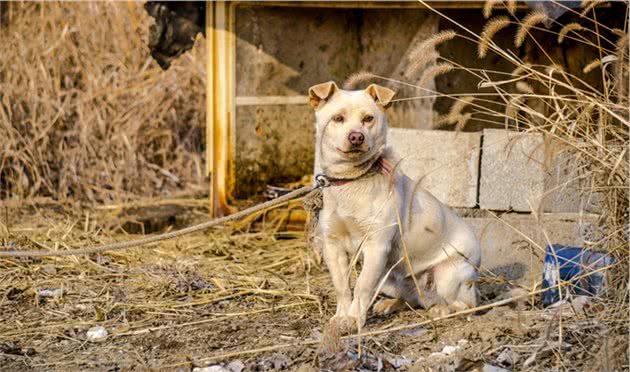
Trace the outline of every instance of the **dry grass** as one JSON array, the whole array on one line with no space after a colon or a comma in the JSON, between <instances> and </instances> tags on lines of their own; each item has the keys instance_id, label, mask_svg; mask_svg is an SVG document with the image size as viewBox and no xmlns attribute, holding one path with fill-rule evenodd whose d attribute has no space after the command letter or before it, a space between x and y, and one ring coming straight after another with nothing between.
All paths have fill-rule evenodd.
<instances>
[{"instance_id":1,"label":"dry grass","mask_svg":"<svg viewBox=\"0 0 630 372\"><path fill-rule=\"evenodd\" d=\"M148 196L162 195L177 190L199 190L204 180L203 140L205 87L203 38L193 51L187 54L167 72L162 72L150 56L146 40L149 18L140 3L104 2L82 3L27 3L11 3L0 26L0 131L0 199L25 199L33 197L48 197L64 203L80 201L90 203L125 202L139 195Z\"/></svg>"},{"instance_id":2,"label":"dry grass","mask_svg":"<svg viewBox=\"0 0 630 372\"><path fill-rule=\"evenodd\" d=\"M0 359L4 365L61 370L65 368L104 368L110 364L120 366L150 366L142 352L119 355L120 350L139 349L146 345L159 348L184 348L189 355L205 350L197 356L204 356L233 331L241 327L263 327L267 333L278 335L273 326L251 323L254 317L280 313L286 318L297 322L306 311L316 320L327 310L327 293L320 292L327 277L314 263L311 250L304 239L286 239L288 233L274 233L283 222L268 220L254 230L249 224L237 224L214 230L207 235L190 236L166 243L111 254L61 258L0 260L0 313L6 321L0 322ZM8 237L22 248L53 249L101 243L129 238L124 235L100 231L93 222L84 224L82 220L63 219L51 212L41 211L10 227ZM86 340L86 330L97 325L105 327L109 334L105 342L89 344ZM177 363L191 365L189 361L179 352L161 356L159 364ZM31 356L6 351L7 345L29 346L35 351ZM45 290L60 290L59 295L47 296ZM197 344L201 338L213 340L209 345ZM251 346L256 335L244 330L243 337L252 337ZM160 340L159 334L170 334L169 340ZM239 346L232 341L226 341L225 347Z\"/></svg>"},{"instance_id":3,"label":"dry grass","mask_svg":"<svg viewBox=\"0 0 630 372\"><path fill-rule=\"evenodd\" d=\"M252 219L201 235L122 252L84 257L0 260L0 315L0 360L4 366L52 370L110 368L151 369L194 365L286 349L292 359L312 363L317 358L315 330L334 313L331 283L301 233L282 233L282 218L252 229ZM148 19L138 3L27 4L13 6L11 22L0 26L0 98L0 135L7 138L0 153L0 197L27 201L44 196L60 202L118 203L110 207L129 206L136 195L159 196L174 190L194 190L203 182L202 137L204 88L203 43L187 53L164 74L150 58L143 37ZM539 355L537 366L610 368L626 365L628 297L628 213L628 57L626 36L610 37L605 21L589 16L596 2L585 3L583 25L560 28L555 38L560 42L577 41L597 50L601 59L584 67L585 72L601 74L603 90L584 84L585 76L569 74L550 58L546 65L536 65L520 59L492 40L494 33L507 24L505 18L479 36L464 28L457 33L477 42L482 56L491 52L513 63L513 74L474 70L440 56L441 62L425 70L425 81L415 85L424 97L428 79L456 68L473 74L502 101L502 109L494 110L482 105L488 96L471 94L452 97L436 92L429 93L455 100L443 122L461 130L471 118L483 115L510 129L542 134L570 150L581 170L582 193L600 195L602 238L589 244L589 248L608 251L618 260L609 277L611 290L604 310L565 317L543 310L535 303L525 311L487 313L471 322L449 316L449 327L430 321L421 312L374 321L363 338L363 348L393 354L411 352L426 356L444 346L435 340L469 338L474 341L474 356L493 361L507 343L529 356ZM0 224L1 244L14 248L60 249L125 240L129 236L102 229L99 219L62 217L39 211L32 220L13 215L14 209L3 209L17 224ZM540 48L533 36L542 17L537 14L508 21L520 25L515 43ZM424 68L436 55L424 52L455 37L455 32L443 32L415 51L417 69ZM102 344L86 342L86 330L95 325L103 326L111 333ZM431 325L425 336L405 340L396 332ZM352 77L350 85L383 78L366 72ZM45 297L44 289L64 289L58 297ZM8 344L15 345L23 354L6 354ZM561 347L566 340L575 346L569 352ZM490 15L495 2L488 2L485 14ZM198 206L204 201L189 200L187 205ZM539 293L539 288L529 288L528 296ZM589 363L594 357L606 365ZM14 34L30 38L28 44ZM513 0L505 5L513 10Z\"/></svg>"}]
</instances>

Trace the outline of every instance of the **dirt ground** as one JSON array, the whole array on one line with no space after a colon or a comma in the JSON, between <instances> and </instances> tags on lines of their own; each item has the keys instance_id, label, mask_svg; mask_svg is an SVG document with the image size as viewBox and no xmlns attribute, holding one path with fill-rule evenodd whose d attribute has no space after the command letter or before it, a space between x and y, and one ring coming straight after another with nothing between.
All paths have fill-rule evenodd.
<instances>
[{"instance_id":1,"label":"dirt ground","mask_svg":"<svg viewBox=\"0 0 630 372\"><path fill-rule=\"evenodd\" d=\"M621 370L627 368L627 320L605 319L603 306L577 304L541 309L536 298L513 306L496 307L477 313L413 327L430 319L425 311L411 309L386 317L370 317L363 332L383 331L377 335L337 339L325 325L334 312L334 293L327 273L300 232L281 232L275 224L233 226L127 251L81 257L0 259L0 369L5 371L26 370L72 371L77 370L121 371L126 370L230 371L251 370L371 370L438 371L565 370ZM17 222L2 225L1 249L66 249L134 238L110 226L104 231L98 219L89 215L73 217L45 208L3 216ZM510 296L505 287L485 278L480 282L482 305ZM203 220L203 212L188 212L185 223ZM92 335L101 326L107 334Z\"/></svg>"}]
</instances>

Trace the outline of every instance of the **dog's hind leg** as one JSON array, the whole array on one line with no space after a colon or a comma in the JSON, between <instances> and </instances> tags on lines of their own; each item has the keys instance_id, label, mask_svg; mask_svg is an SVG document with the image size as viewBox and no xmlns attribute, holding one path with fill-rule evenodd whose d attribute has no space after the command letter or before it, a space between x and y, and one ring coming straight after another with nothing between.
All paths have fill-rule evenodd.
<instances>
[{"instance_id":1,"label":"dog's hind leg","mask_svg":"<svg viewBox=\"0 0 630 372\"><path fill-rule=\"evenodd\" d=\"M388 315L401 309L405 307L405 301L400 298L401 294L399 289L396 284L395 280L388 278L380 289L380 293L391 298L384 298L377 302L373 307L373 312L378 315Z\"/></svg>"},{"instance_id":2,"label":"dog's hind leg","mask_svg":"<svg viewBox=\"0 0 630 372\"><path fill-rule=\"evenodd\" d=\"M477 294L475 282L477 278L477 274L475 268L468 262L462 259L449 259L433 267L433 272L435 279L436 292L440 299L440 303L432 309L431 313L441 316L470 308L476 307L477 303Z\"/></svg>"}]
</instances>

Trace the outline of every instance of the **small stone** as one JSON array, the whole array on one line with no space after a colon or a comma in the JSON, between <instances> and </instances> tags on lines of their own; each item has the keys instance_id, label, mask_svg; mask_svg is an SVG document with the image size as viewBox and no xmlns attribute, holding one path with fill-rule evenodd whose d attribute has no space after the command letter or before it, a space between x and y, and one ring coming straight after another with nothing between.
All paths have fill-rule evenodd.
<instances>
[{"instance_id":1,"label":"small stone","mask_svg":"<svg viewBox=\"0 0 630 372\"><path fill-rule=\"evenodd\" d=\"M240 372L244 370L245 368L245 366L243 362L239 360L238 360L230 362L230 363L225 367L232 372Z\"/></svg>"},{"instance_id":2,"label":"small stone","mask_svg":"<svg viewBox=\"0 0 630 372\"><path fill-rule=\"evenodd\" d=\"M230 370L220 365L211 365L213 366L201 367L193 368L192 372L230 372Z\"/></svg>"},{"instance_id":3,"label":"small stone","mask_svg":"<svg viewBox=\"0 0 630 372\"><path fill-rule=\"evenodd\" d=\"M86 336L88 341L97 342L102 340L106 338L108 334L107 330L104 327L100 326L96 326L91 328L87 331Z\"/></svg>"},{"instance_id":4,"label":"small stone","mask_svg":"<svg viewBox=\"0 0 630 372\"><path fill-rule=\"evenodd\" d=\"M520 358L519 355L512 350L508 348L506 348L498 355L497 359L497 363L498 363L504 366L513 366L517 363Z\"/></svg>"},{"instance_id":5,"label":"small stone","mask_svg":"<svg viewBox=\"0 0 630 372\"><path fill-rule=\"evenodd\" d=\"M57 269L53 266L46 266L43 268L43 272L47 274L53 274L53 275L57 273Z\"/></svg>"},{"instance_id":6,"label":"small stone","mask_svg":"<svg viewBox=\"0 0 630 372\"><path fill-rule=\"evenodd\" d=\"M416 328L418 329L413 329L401 331L401 334L405 336L414 337L418 337L428 332L428 329L424 328Z\"/></svg>"},{"instance_id":7,"label":"small stone","mask_svg":"<svg viewBox=\"0 0 630 372\"><path fill-rule=\"evenodd\" d=\"M458 351L459 351L460 347L458 346L452 346L448 345L443 348L442 353L446 355L450 355Z\"/></svg>"},{"instance_id":8,"label":"small stone","mask_svg":"<svg viewBox=\"0 0 630 372\"><path fill-rule=\"evenodd\" d=\"M390 361L390 362L393 366L393 367L397 369L407 365L410 365L414 363L415 361L414 359L408 358L396 358Z\"/></svg>"},{"instance_id":9,"label":"small stone","mask_svg":"<svg viewBox=\"0 0 630 372\"><path fill-rule=\"evenodd\" d=\"M283 369L289 366L291 362L289 358L285 355L281 353L276 353L272 355L271 360L275 369L278 370Z\"/></svg>"},{"instance_id":10,"label":"small stone","mask_svg":"<svg viewBox=\"0 0 630 372\"><path fill-rule=\"evenodd\" d=\"M460 346L455 346L447 345L439 352L435 352L431 353L429 357L444 357L452 354L460 350Z\"/></svg>"},{"instance_id":11,"label":"small stone","mask_svg":"<svg viewBox=\"0 0 630 372\"><path fill-rule=\"evenodd\" d=\"M483 367L482 372L509 372L507 369L501 368L493 365L487 364L486 363Z\"/></svg>"},{"instance_id":12,"label":"small stone","mask_svg":"<svg viewBox=\"0 0 630 372\"><path fill-rule=\"evenodd\" d=\"M41 297L48 297L57 298L62 296L63 294L63 289L59 288L57 289L40 289L37 294Z\"/></svg>"}]
</instances>

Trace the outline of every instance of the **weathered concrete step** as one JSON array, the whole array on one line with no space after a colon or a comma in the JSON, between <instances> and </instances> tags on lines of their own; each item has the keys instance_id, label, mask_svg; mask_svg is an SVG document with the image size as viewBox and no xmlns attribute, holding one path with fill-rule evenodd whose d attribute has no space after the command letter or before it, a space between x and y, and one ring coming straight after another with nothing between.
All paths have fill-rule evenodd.
<instances>
[{"instance_id":1,"label":"weathered concrete step","mask_svg":"<svg viewBox=\"0 0 630 372\"><path fill-rule=\"evenodd\" d=\"M584 246L585 239L592 239L596 233L595 229L597 215L563 214L543 214L538 221L533 215L519 214L505 214L500 217L470 217L464 218L471 226L480 240L482 251L482 259L480 273L487 276L489 271L513 282L531 286L542 279L542 274L545 251L545 247L550 244L560 244L576 246Z\"/></svg>"}]
</instances>

